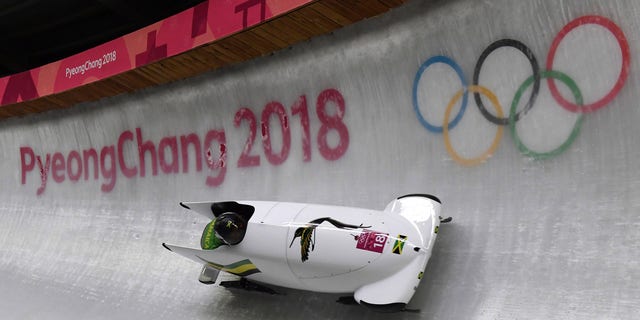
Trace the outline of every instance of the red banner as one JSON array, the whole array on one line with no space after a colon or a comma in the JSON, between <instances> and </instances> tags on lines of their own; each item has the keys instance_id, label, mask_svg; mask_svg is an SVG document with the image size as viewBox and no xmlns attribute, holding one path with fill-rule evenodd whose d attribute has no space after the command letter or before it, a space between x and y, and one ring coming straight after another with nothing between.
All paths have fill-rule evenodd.
<instances>
[{"instance_id":1,"label":"red banner","mask_svg":"<svg viewBox=\"0 0 640 320\"><path fill-rule=\"evenodd\" d=\"M202 45L230 35L292 10L312 1L313 0L210 0L156 23L114 40L72 56L28 71L0 78L0 106L31 100L44 96L58 93L113 76L145 65L161 59L179 54Z\"/></svg>"}]
</instances>

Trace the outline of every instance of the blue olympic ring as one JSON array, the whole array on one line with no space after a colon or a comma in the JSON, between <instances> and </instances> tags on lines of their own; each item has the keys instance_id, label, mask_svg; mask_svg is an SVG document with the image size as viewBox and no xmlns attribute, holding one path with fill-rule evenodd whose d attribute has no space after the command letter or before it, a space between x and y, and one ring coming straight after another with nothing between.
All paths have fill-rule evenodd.
<instances>
[{"instance_id":1,"label":"blue olympic ring","mask_svg":"<svg viewBox=\"0 0 640 320\"><path fill-rule=\"evenodd\" d=\"M420 79L424 71L433 64L438 63L442 63L451 67L457 74L463 86L464 93L463 96L460 110L453 120L448 124L448 128L451 129L456 126L462 117L467 105L468 97L468 92L467 88L468 86L461 68L457 63L450 58L445 56L434 56L426 60L420 67L413 82L413 103L414 109L421 124L428 130L432 132L439 133L443 132L443 126L435 126L427 122L422 115L419 109L417 93Z\"/></svg>"}]
</instances>

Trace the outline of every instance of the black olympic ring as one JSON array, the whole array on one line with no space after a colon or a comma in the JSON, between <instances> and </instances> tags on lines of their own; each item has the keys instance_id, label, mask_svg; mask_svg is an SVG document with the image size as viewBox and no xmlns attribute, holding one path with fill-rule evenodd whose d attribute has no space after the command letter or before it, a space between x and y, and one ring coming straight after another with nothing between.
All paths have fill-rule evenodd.
<instances>
[{"instance_id":1,"label":"black olympic ring","mask_svg":"<svg viewBox=\"0 0 640 320\"><path fill-rule=\"evenodd\" d=\"M532 91L528 101L524 108L515 115L515 121L517 122L520 118L521 114L524 115L532 108L538 94L540 86L540 71L538 63L532 50L523 43L517 40L511 39L501 39L494 42L485 49L480 56L475 66L473 77L473 85L478 85L480 72L483 64L487 57L495 50L502 47L512 47L522 52L530 62L532 69L534 82L533 83ZM509 125L509 117L500 118L493 115L486 109L479 92L474 92L474 99L480 111L487 120L497 125Z\"/></svg>"}]
</instances>

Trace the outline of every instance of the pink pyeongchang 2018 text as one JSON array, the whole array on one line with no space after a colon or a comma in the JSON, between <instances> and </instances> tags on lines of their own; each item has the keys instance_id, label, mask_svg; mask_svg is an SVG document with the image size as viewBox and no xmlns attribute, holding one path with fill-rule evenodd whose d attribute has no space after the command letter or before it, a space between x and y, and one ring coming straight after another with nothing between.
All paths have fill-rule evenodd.
<instances>
[{"instance_id":1,"label":"pink pyeongchang 2018 text","mask_svg":"<svg viewBox=\"0 0 640 320\"><path fill-rule=\"evenodd\" d=\"M28 180L38 176L39 186L35 193L41 196L52 181L58 184L68 181L74 183L85 181L101 181L100 188L102 192L111 192L115 187L119 175L129 179L144 178L148 176L186 174L192 171L201 172L207 167L204 184L210 187L218 187L224 182L227 171L227 136L224 129L212 129L201 135L194 132L178 136L166 136L156 140L145 140L142 128L138 127L133 130L127 130L119 134L116 143L109 145L65 152L56 151L42 154L37 154L31 146L23 146L19 148L21 184L26 185ZM347 108L342 94L336 89L331 88L321 92L316 99L315 113L320 123L318 131L312 133L310 127L310 115L306 95L300 95L288 110L279 101L272 101L266 104L260 113L260 127L262 147L264 156L271 165L278 166L286 161L292 148L290 123L292 115L300 121L301 133L299 140L303 155L302 162L309 162L312 158L312 135L316 134L316 142L319 153L324 159L332 161L340 158L346 153L349 143L349 131L343 120ZM258 121L253 110L242 106L235 114L233 121L235 127L241 132L244 122L248 123L249 134L240 154L236 162L237 168L260 166L261 156L254 146L258 128ZM280 128L282 141L280 150L274 150L272 142L272 130L279 130L270 126L271 117L276 118ZM337 142L333 142L328 137L330 131L336 131ZM335 111L330 113L329 109L334 107Z\"/></svg>"}]
</instances>

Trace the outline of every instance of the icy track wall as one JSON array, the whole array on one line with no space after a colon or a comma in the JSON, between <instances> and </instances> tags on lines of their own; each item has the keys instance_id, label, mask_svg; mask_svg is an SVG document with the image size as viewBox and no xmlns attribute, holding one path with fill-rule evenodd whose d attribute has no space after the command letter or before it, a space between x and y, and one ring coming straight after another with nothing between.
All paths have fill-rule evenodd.
<instances>
[{"instance_id":1,"label":"icy track wall","mask_svg":"<svg viewBox=\"0 0 640 320\"><path fill-rule=\"evenodd\" d=\"M4 121L0 138L2 169L0 232L0 307L4 318L75 318L220 319L341 318L384 318L365 309L334 304L334 296L296 292L281 296L264 296L199 285L197 265L161 248L162 241L196 247L205 221L177 206L179 201L248 199L311 202L381 209L393 198L408 193L432 193L443 199L443 213L455 217L452 224L444 225L422 282L410 306L423 312L397 315L409 319L632 319L640 308L640 214L640 169L638 89L639 2L631 1L494 1L414 1L388 14L255 61L176 84L80 106L67 111Z\"/></svg>"}]
</instances>

